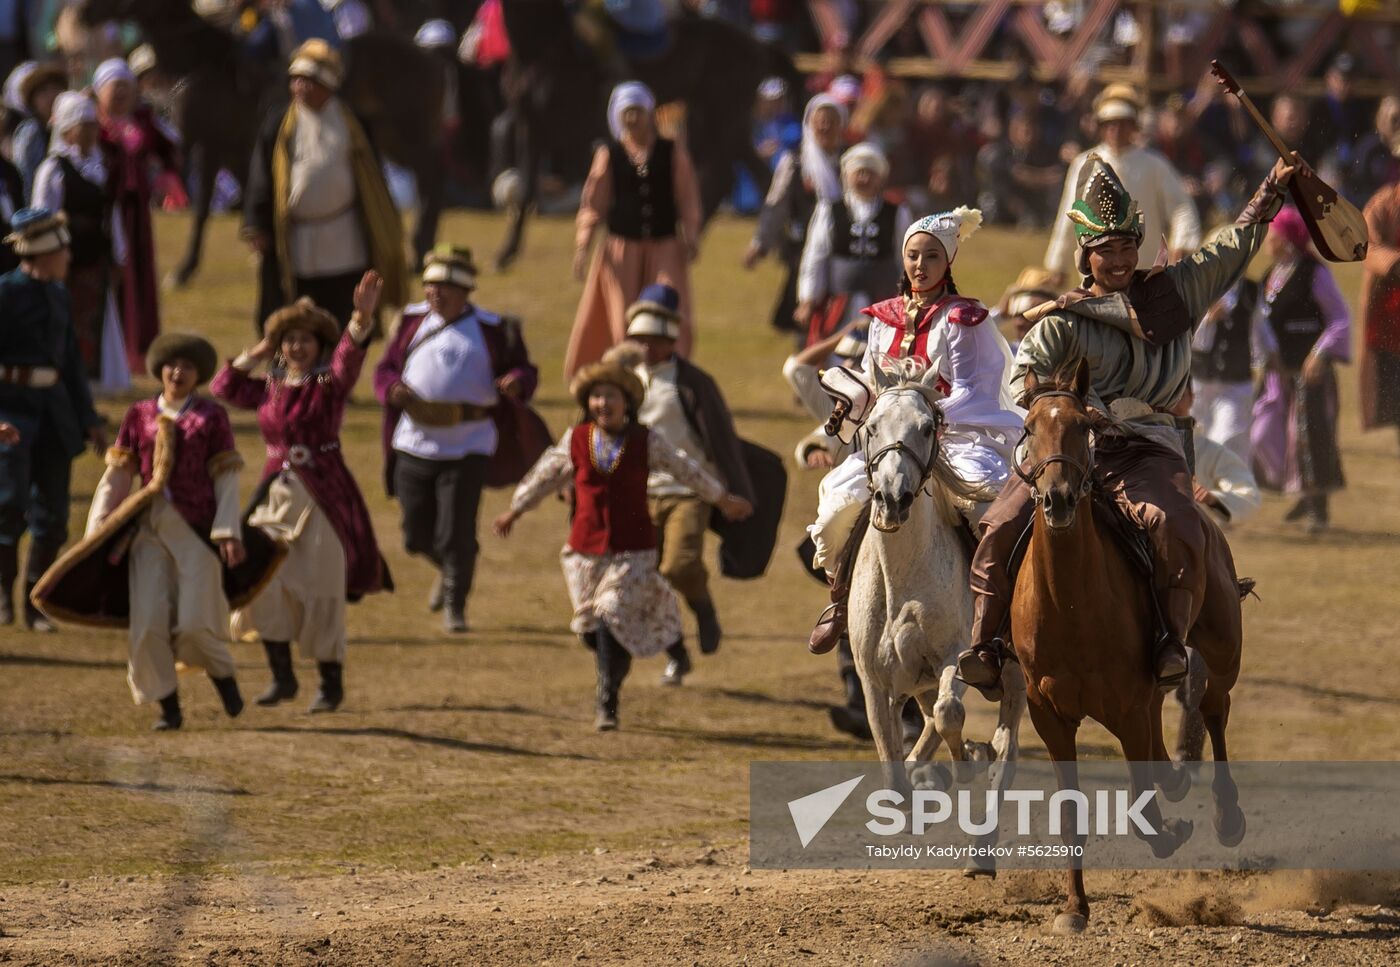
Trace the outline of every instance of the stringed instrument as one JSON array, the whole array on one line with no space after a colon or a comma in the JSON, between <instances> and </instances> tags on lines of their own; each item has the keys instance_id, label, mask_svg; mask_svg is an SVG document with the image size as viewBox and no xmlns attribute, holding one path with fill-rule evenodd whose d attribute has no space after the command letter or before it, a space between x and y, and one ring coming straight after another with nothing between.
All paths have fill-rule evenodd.
<instances>
[{"instance_id":1,"label":"stringed instrument","mask_svg":"<svg viewBox=\"0 0 1400 967\"><path fill-rule=\"evenodd\" d=\"M1316 249L1327 260L1335 262L1355 262L1365 260L1368 248L1368 229L1361 212L1307 167L1299 167L1288 186L1293 201L1302 215ZM1211 73L1226 91L1239 99L1261 131L1286 163L1294 164L1294 153L1281 139L1273 127L1261 113L1228 70L1216 60L1211 61Z\"/></svg>"}]
</instances>

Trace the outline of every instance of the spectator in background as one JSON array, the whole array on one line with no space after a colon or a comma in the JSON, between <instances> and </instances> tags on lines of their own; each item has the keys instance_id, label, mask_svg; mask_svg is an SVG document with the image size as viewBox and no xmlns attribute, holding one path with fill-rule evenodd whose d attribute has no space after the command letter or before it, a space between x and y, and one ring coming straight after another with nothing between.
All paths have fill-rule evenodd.
<instances>
[{"instance_id":1,"label":"spectator in background","mask_svg":"<svg viewBox=\"0 0 1400 967\"><path fill-rule=\"evenodd\" d=\"M1311 163L1319 163L1327 151L1327 142L1322 139L1321 125L1309 125L1310 117L1309 104L1301 97L1288 92L1276 97L1271 105L1270 120L1281 140ZM1254 138L1253 163L1257 173L1269 171L1277 157L1277 150L1261 133Z\"/></svg>"},{"instance_id":2,"label":"spectator in background","mask_svg":"<svg viewBox=\"0 0 1400 967\"><path fill-rule=\"evenodd\" d=\"M14 68L29 57L30 46L28 40L28 17L26 0L0 0L0 76L8 76Z\"/></svg>"},{"instance_id":3,"label":"spectator in background","mask_svg":"<svg viewBox=\"0 0 1400 967\"><path fill-rule=\"evenodd\" d=\"M1366 206L1365 215L1371 240L1365 266L1359 311L1364 327L1361 355L1361 403L1363 429L1371 429L1381 426L1400 426L1400 180L1379 189ZM1393 152L1400 158L1400 136L1390 143Z\"/></svg>"},{"instance_id":4,"label":"spectator in background","mask_svg":"<svg viewBox=\"0 0 1400 967\"><path fill-rule=\"evenodd\" d=\"M335 16L321 4L321 0L256 0L256 18L244 41L245 50L257 61L268 64L289 62L298 48L308 40L319 39L338 49L342 43ZM339 318L348 318L348 313Z\"/></svg>"},{"instance_id":5,"label":"spectator in background","mask_svg":"<svg viewBox=\"0 0 1400 967\"><path fill-rule=\"evenodd\" d=\"M772 325L781 332L795 329L798 270L809 223L819 200L834 202L841 197L840 175L838 167L843 133L847 125L847 113L844 106L828 95L818 94L809 101L804 112L801 150L787 152L780 158L758 219L757 229L744 258L745 268L751 269L766 254L775 253L785 266L786 276L772 319Z\"/></svg>"},{"instance_id":6,"label":"spectator in background","mask_svg":"<svg viewBox=\"0 0 1400 967\"><path fill-rule=\"evenodd\" d=\"M348 41L355 37L367 32L373 27L373 18L364 0L322 0L322 4L332 15L338 34L343 41Z\"/></svg>"},{"instance_id":7,"label":"spectator in background","mask_svg":"<svg viewBox=\"0 0 1400 967\"><path fill-rule=\"evenodd\" d=\"M775 169L780 157L796 148L802 137L802 124L789 108L787 84L780 77L770 77L759 85L753 111L753 142L756 153L768 166L770 171ZM755 214L763 203L763 196L746 165L735 163L735 186L731 195L731 203L736 212L743 214Z\"/></svg>"},{"instance_id":8,"label":"spectator in background","mask_svg":"<svg viewBox=\"0 0 1400 967\"><path fill-rule=\"evenodd\" d=\"M1346 193L1349 199L1359 205L1364 204L1386 185L1400 181L1400 159L1395 148L1400 145L1400 96L1390 95L1381 100L1375 116L1374 129L1359 142L1355 163L1347 174Z\"/></svg>"},{"instance_id":9,"label":"spectator in background","mask_svg":"<svg viewBox=\"0 0 1400 967\"><path fill-rule=\"evenodd\" d=\"M131 372L142 372L146 352L160 330L160 322L154 234L151 212L152 171L161 171L156 180L161 194L177 203L188 202L180 179L181 165L177 143L155 119L150 106L139 102L135 76L125 60L116 58L102 62L93 77L93 89L96 95L103 148L112 164L111 188L127 256L121 266L120 309Z\"/></svg>"},{"instance_id":10,"label":"spectator in background","mask_svg":"<svg viewBox=\"0 0 1400 967\"><path fill-rule=\"evenodd\" d=\"M1056 149L1040 136L1034 116L1022 109L1009 118L1006 136L982 146L977 156L979 205L991 222L1016 226L1023 229L1043 229L1051 225L1057 215L1053 207L1056 196L1055 188L1061 183L1063 172Z\"/></svg>"},{"instance_id":11,"label":"spectator in background","mask_svg":"<svg viewBox=\"0 0 1400 967\"><path fill-rule=\"evenodd\" d=\"M19 96L28 115L15 131L12 145L13 159L22 179L24 198L28 199L32 193L35 174L47 153L51 139L50 122L54 102L58 95L68 88L67 76L62 66L56 63L38 65L23 78L19 85Z\"/></svg>"},{"instance_id":12,"label":"spectator in background","mask_svg":"<svg viewBox=\"0 0 1400 967\"><path fill-rule=\"evenodd\" d=\"M125 389L131 384L122 324L111 289L116 268L128 259L121 218L114 218L109 158L101 143L96 104L82 92L66 91L55 100L53 114L53 140L50 153L36 173L32 199L33 207L65 213L70 234L72 259L65 280L71 303L71 319L88 377L110 392Z\"/></svg>"},{"instance_id":13,"label":"spectator in background","mask_svg":"<svg viewBox=\"0 0 1400 967\"><path fill-rule=\"evenodd\" d=\"M1185 100L1179 95L1171 95L1157 114L1153 146L1181 175L1186 190L1194 202L1201 218L1207 214L1210 200L1206 185L1207 153L1201 137L1187 113Z\"/></svg>"},{"instance_id":14,"label":"spectator in background","mask_svg":"<svg viewBox=\"0 0 1400 967\"><path fill-rule=\"evenodd\" d=\"M749 13L752 25L751 30L754 37L762 41L787 48L792 37L794 20L798 12L798 0L749 0Z\"/></svg>"},{"instance_id":15,"label":"spectator in background","mask_svg":"<svg viewBox=\"0 0 1400 967\"><path fill-rule=\"evenodd\" d=\"M1307 226L1298 210L1288 205L1272 221L1264 247L1271 262L1261 288L1262 311L1277 340L1280 368L1267 375L1264 392L1255 405L1251 440L1254 463L1262 483L1274 489L1284 489L1301 497L1284 519L1291 521L1304 519L1311 533L1329 526L1329 493L1345 486L1337 437L1338 395L1334 364L1350 362L1350 312L1330 270L1312 253Z\"/></svg>"},{"instance_id":16,"label":"spectator in background","mask_svg":"<svg viewBox=\"0 0 1400 967\"><path fill-rule=\"evenodd\" d=\"M1028 266L1022 270L1015 282L1006 290L998 304L991 311L988 321L996 326L1007 341L1014 356L1021 341L1034 325L1026 316L1029 311L1039 305L1057 298L1060 293L1054 285L1050 273L1037 266Z\"/></svg>"},{"instance_id":17,"label":"spectator in background","mask_svg":"<svg viewBox=\"0 0 1400 967\"><path fill-rule=\"evenodd\" d=\"M1241 279L1210 308L1197 328L1192 341L1192 372L1194 403L1191 413L1197 424L1196 440L1208 439L1226 447L1245 460L1251 458L1250 434L1254 393L1253 371L1257 363L1276 369L1278 346L1272 330L1259 310L1259 284L1249 279Z\"/></svg>"},{"instance_id":18,"label":"spectator in background","mask_svg":"<svg viewBox=\"0 0 1400 967\"><path fill-rule=\"evenodd\" d=\"M1261 507L1262 498L1258 485L1245 457L1209 438L1198 434L1194 438L1194 498L1220 526L1243 523ZM1189 383L1185 393L1170 409L1171 414L1179 418L1190 417L1195 412L1193 391Z\"/></svg>"},{"instance_id":19,"label":"spectator in background","mask_svg":"<svg viewBox=\"0 0 1400 967\"><path fill-rule=\"evenodd\" d=\"M1143 242L1139 250L1139 268L1146 269L1155 262L1162 237L1166 237L1167 255L1173 261L1200 246L1201 232L1199 216L1180 175L1159 153L1137 145L1141 97L1131 85L1115 84L1107 86L1095 101L1094 117L1103 141L1092 149L1116 171L1129 195L1143 208ZM1074 223L1065 217L1056 220L1045 256L1045 267L1064 281L1079 278L1076 262L1078 251L1074 237ZM1090 151L1077 156L1066 174L1063 193L1057 211L1068 212L1074 203L1080 170Z\"/></svg>"},{"instance_id":20,"label":"spectator in background","mask_svg":"<svg viewBox=\"0 0 1400 967\"><path fill-rule=\"evenodd\" d=\"M1352 94L1352 81L1357 65L1352 54L1343 52L1334 59L1325 75L1325 95L1314 105L1312 131L1324 151L1314 162L1324 164L1343 178L1351 170L1356 160L1358 144L1371 127L1373 115L1367 103Z\"/></svg>"},{"instance_id":21,"label":"spectator in background","mask_svg":"<svg viewBox=\"0 0 1400 967\"><path fill-rule=\"evenodd\" d=\"M973 185L972 156L976 142L976 132L960 117L946 91L937 85L928 85L919 91L905 141L907 155L914 161L928 166L922 171L914 173L911 183L927 194L922 197L911 197L910 203L923 210L946 211L966 201Z\"/></svg>"}]
</instances>

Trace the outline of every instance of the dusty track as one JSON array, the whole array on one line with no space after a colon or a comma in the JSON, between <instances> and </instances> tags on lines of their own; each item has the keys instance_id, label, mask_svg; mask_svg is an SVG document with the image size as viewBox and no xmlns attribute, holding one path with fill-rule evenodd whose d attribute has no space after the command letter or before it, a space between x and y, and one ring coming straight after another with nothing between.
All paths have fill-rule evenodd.
<instances>
[{"instance_id":1,"label":"dusty track","mask_svg":"<svg viewBox=\"0 0 1400 967\"><path fill-rule=\"evenodd\" d=\"M678 692L657 686L658 662L639 662L623 693L623 732L601 737L590 731L591 663L566 629L567 603L555 558L564 533L561 510L548 505L522 521L509 544L488 537L467 637L445 640L423 608L427 570L400 553L397 514L378 486L377 416L364 381L347 420L346 443L401 590L352 608L347 707L334 717L305 716L315 671L302 663L303 694L292 705L223 720L209 685L195 674L183 679L188 724L180 735L150 735L151 710L131 707L123 681L125 645L120 634L0 635L0 958L22 963L701 963L901 963L944 953L979 963L1383 963L1400 960L1400 880L1371 876L1089 873L1093 920L1087 936L1071 941L1044 935L1058 883L1052 874L1007 872L992 884L945 873L746 873L747 762L757 759L857 758L869 753L829 730L824 707L839 698L833 663L807 656L800 643L823 595L794 565L791 552L814 499L816 477L795 473L781 549L765 581L717 586L728 640ZM1334 532L1313 540L1278 523L1287 504L1273 497L1255 522L1231 536L1243 573L1259 578L1262 600L1246 604L1246 660L1230 730L1236 758L1393 758L1400 729L1400 677L1393 658L1400 509L1394 436L1355 434L1354 381L1345 371L1344 456L1350 487L1336 502ZM748 227L719 223L699 264L700 360L717 373L745 433L784 453L807 426L778 380L784 342L766 328L773 274L746 275L735 265ZM569 416L557 368L577 289L566 282L569 226L546 220L532 232L530 257L513 275L483 280L482 304L523 314L544 375L543 411L557 430ZM216 221L209 265L194 291L168 296L170 324L208 332L230 356L248 339L251 272L233 241L233 223ZM989 232L970 243L960 264L959 286L991 300L1040 249L1040 240ZM484 247L498 234L492 219L450 219L450 237ZM75 468L75 527L85 511L98 466L88 457ZM237 651L245 693L259 690L267 674L254 647ZM240 447L251 465L261 450L251 416L236 416ZM1084 756L1116 755L1105 732L1086 727L1080 738ZM991 710L972 700L970 734L985 736ZM160 238L177 241L183 223L161 219ZM1044 755L1028 723L1022 739L1028 755ZM506 501L494 492L483 507L483 522ZM103 404L114 419L125 400Z\"/></svg>"}]
</instances>

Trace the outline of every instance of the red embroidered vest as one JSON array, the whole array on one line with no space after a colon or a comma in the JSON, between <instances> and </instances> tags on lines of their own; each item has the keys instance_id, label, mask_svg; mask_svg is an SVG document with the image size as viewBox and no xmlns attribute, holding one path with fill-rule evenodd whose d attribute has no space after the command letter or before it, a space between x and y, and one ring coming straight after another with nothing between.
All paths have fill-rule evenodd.
<instances>
[{"instance_id":1,"label":"red embroidered vest","mask_svg":"<svg viewBox=\"0 0 1400 967\"><path fill-rule=\"evenodd\" d=\"M592 423L584 422L572 430L570 452L574 468L575 506L568 545L577 552L596 556L615 552L656 549L655 531L649 514L647 494L649 433L646 428L634 425L625 432L623 450L612 472L607 474L594 463L591 442Z\"/></svg>"}]
</instances>

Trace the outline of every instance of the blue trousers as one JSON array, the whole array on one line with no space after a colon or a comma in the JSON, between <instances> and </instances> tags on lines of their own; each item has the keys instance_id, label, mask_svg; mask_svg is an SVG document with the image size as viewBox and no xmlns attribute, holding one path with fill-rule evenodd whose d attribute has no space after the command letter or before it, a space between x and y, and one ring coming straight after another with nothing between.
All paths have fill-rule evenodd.
<instances>
[{"instance_id":1,"label":"blue trousers","mask_svg":"<svg viewBox=\"0 0 1400 967\"><path fill-rule=\"evenodd\" d=\"M60 546L67 541L70 497L71 456L51 438L40 431L12 445L0 444L0 545L15 547L27 528L35 545Z\"/></svg>"}]
</instances>

